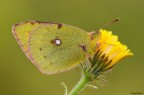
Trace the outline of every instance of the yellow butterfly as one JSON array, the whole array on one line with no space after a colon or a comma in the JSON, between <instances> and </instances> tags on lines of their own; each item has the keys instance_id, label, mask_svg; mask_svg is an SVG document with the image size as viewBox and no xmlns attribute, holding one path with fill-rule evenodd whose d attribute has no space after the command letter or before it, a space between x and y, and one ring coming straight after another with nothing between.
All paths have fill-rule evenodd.
<instances>
[{"instance_id":1,"label":"yellow butterfly","mask_svg":"<svg viewBox=\"0 0 144 95\"><path fill-rule=\"evenodd\" d=\"M96 48L96 39L92 39L88 32L86 32L86 31L76 27L64 24L48 22L34 21L27 21L29 22L24 22L14 25L12 29L14 35L16 39L20 46L27 56L38 68L42 73L48 74L52 74L60 72L63 72L75 67L86 60L86 56L89 55L89 56L93 55L94 52Z\"/></svg>"}]
</instances>

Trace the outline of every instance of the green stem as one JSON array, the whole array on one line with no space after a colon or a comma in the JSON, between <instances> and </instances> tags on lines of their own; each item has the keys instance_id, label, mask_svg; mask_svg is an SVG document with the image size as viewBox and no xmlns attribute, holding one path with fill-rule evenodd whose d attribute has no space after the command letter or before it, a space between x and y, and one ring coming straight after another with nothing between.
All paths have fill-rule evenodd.
<instances>
[{"instance_id":1,"label":"green stem","mask_svg":"<svg viewBox=\"0 0 144 95\"><path fill-rule=\"evenodd\" d=\"M89 74L87 72L83 71L82 74L82 76L78 83L78 85L77 83L73 89L72 89L68 95L77 95L86 85L90 80Z\"/></svg>"}]
</instances>

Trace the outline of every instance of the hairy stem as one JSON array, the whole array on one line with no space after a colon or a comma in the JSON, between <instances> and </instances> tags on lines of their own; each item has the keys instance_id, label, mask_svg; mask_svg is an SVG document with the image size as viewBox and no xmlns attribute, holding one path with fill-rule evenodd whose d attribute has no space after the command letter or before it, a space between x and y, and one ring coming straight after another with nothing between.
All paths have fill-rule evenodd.
<instances>
[{"instance_id":1,"label":"hairy stem","mask_svg":"<svg viewBox=\"0 0 144 95\"><path fill-rule=\"evenodd\" d=\"M70 92L68 95L77 95L87 84L90 80L89 74L87 72L83 71L82 74L81 78L77 84L75 86Z\"/></svg>"}]
</instances>

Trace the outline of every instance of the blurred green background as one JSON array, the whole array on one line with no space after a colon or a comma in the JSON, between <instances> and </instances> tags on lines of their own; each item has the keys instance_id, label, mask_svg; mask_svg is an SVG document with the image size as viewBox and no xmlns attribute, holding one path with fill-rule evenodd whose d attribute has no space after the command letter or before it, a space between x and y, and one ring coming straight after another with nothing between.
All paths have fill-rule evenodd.
<instances>
[{"instance_id":1,"label":"blurred green background","mask_svg":"<svg viewBox=\"0 0 144 95\"><path fill-rule=\"evenodd\" d=\"M92 88L88 87L78 95L130 95L134 92L135 93L140 93L144 94L144 62L141 60L144 56L144 48L143 50L144 42L144 36L143 38L144 33L143 29L144 25L144 0L0 0L0 95L64 95L64 88L60 84L60 82L65 82L67 85L69 90L76 84L80 77L80 69L74 69L70 71L63 73L52 75L47 76L39 72L37 68L29 61L23 52L18 45L16 41L11 32L12 25L21 22L31 20L35 20L57 22L64 23L79 27L88 31L95 30L114 19L118 17L121 19L118 23L109 26L104 29L107 29L113 31L113 33L119 36L119 40L123 43L127 45L135 55L135 56L125 59L115 66L112 73L108 74L106 79L110 82L101 88L101 86L96 90Z\"/></svg>"}]
</instances>

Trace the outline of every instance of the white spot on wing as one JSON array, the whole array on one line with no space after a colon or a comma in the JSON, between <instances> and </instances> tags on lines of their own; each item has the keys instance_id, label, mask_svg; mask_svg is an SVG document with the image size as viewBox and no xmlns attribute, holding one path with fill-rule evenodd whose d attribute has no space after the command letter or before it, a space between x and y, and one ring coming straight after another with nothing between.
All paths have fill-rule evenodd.
<instances>
[{"instance_id":1,"label":"white spot on wing","mask_svg":"<svg viewBox=\"0 0 144 95\"><path fill-rule=\"evenodd\" d=\"M57 39L56 38L55 43L56 45L60 45L61 44L61 40Z\"/></svg>"}]
</instances>

